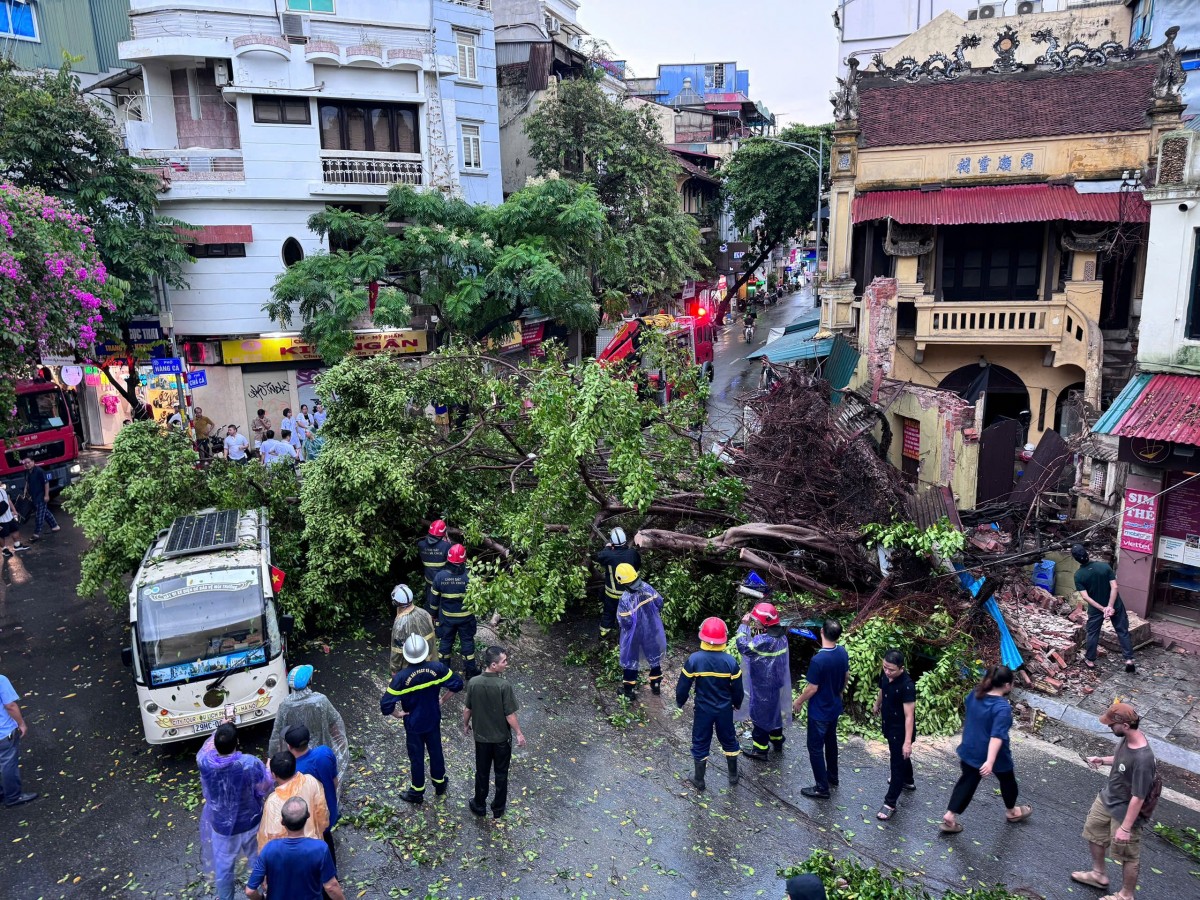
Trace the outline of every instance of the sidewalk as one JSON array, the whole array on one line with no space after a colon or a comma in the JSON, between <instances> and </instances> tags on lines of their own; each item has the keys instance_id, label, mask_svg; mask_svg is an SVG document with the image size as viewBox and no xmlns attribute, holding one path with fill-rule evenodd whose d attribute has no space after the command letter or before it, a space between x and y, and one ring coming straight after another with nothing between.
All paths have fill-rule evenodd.
<instances>
[{"instance_id":1,"label":"sidewalk","mask_svg":"<svg viewBox=\"0 0 1200 900\"><path fill-rule=\"evenodd\" d=\"M1070 682L1060 695L1052 697L1025 690L1014 691L1014 695L1066 725L1111 739L1108 729L1099 724L1098 718L1116 698L1131 703L1142 716L1142 729L1149 737L1157 759L1200 776L1200 656L1151 645L1137 652L1137 672L1127 675L1118 654L1110 653L1099 658L1096 671L1079 683Z\"/></svg>"}]
</instances>

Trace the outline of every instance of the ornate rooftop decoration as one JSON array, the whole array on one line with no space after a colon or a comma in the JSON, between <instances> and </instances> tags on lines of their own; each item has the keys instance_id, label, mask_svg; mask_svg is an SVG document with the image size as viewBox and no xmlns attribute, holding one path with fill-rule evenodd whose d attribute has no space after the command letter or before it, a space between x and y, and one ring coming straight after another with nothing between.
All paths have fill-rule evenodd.
<instances>
[{"instance_id":1,"label":"ornate rooftop decoration","mask_svg":"<svg viewBox=\"0 0 1200 900\"><path fill-rule=\"evenodd\" d=\"M1109 60L1126 60L1131 58L1140 50L1146 47L1146 40L1127 48L1117 41L1106 41L1093 48L1081 41L1073 41L1061 47L1057 36L1049 28L1032 33L1031 38L1034 43L1047 45L1045 52L1035 60L1034 65L1038 69L1054 71L1064 71L1088 67L1105 66Z\"/></svg>"},{"instance_id":2,"label":"ornate rooftop decoration","mask_svg":"<svg viewBox=\"0 0 1200 900\"><path fill-rule=\"evenodd\" d=\"M992 46L997 54L996 60L988 71L997 74L1009 74L1024 71L1026 66L1016 60L1016 55L1020 42L1017 31L1009 24L998 35Z\"/></svg>"},{"instance_id":3,"label":"ornate rooftop decoration","mask_svg":"<svg viewBox=\"0 0 1200 900\"><path fill-rule=\"evenodd\" d=\"M1161 101L1181 102L1182 89L1187 76L1182 67L1180 50L1175 46L1175 39L1180 29L1174 25L1165 32L1166 41L1158 52L1160 63L1153 87L1154 98Z\"/></svg>"},{"instance_id":4,"label":"ornate rooftop decoration","mask_svg":"<svg viewBox=\"0 0 1200 900\"><path fill-rule=\"evenodd\" d=\"M886 77L911 83L924 79L934 82L954 80L964 73L969 72L971 67L965 56L965 51L979 46L981 42L979 35L969 34L964 36L953 52L952 57L940 52L935 52L923 62L918 62L914 57L904 57L897 61L896 66L887 66L881 54L876 54L873 58L873 64L878 72Z\"/></svg>"},{"instance_id":5,"label":"ornate rooftop decoration","mask_svg":"<svg viewBox=\"0 0 1200 900\"><path fill-rule=\"evenodd\" d=\"M835 122L853 122L857 120L859 111L858 76L859 60L853 56L847 60L848 72L846 78L837 78L838 88L830 95L830 101L833 106Z\"/></svg>"}]
</instances>

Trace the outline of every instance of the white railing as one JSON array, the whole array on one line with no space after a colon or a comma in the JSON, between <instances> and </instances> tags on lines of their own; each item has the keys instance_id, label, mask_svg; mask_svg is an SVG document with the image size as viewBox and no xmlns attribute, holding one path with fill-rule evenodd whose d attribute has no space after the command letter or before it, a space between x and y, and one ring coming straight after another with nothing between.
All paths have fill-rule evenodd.
<instances>
[{"instance_id":1,"label":"white railing","mask_svg":"<svg viewBox=\"0 0 1200 900\"><path fill-rule=\"evenodd\" d=\"M142 150L138 155L140 159L150 161L155 169L160 170L166 182L218 182L227 181L240 182L245 180L243 161L240 150L205 149L196 151L166 150Z\"/></svg>"},{"instance_id":2,"label":"white railing","mask_svg":"<svg viewBox=\"0 0 1200 900\"><path fill-rule=\"evenodd\" d=\"M492 0L448 0L457 5L461 5L466 7L483 11L492 11Z\"/></svg>"},{"instance_id":3,"label":"white railing","mask_svg":"<svg viewBox=\"0 0 1200 900\"><path fill-rule=\"evenodd\" d=\"M418 154L371 154L365 153L322 151L321 156L324 182L330 184L390 185L401 184L419 186L424 183L423 160Z\"/></svg>"}]
</instances>

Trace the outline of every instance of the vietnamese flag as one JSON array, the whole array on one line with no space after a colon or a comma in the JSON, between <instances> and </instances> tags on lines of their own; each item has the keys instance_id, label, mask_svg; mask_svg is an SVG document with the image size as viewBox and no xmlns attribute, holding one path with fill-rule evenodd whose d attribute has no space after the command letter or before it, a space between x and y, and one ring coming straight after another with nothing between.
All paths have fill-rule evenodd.
<instances>
[{"instance_id":1,"label":"vietnamese flag","mask_svg":"<svg viewBox=\"0 0 1200 900\"><path fill-rule=\"evenodd\" d=\"M271 581L273 592L277 595L281 590L285 581L286 573L282 570L272 565L270 567Z\"/></svg>"}]
</instances>

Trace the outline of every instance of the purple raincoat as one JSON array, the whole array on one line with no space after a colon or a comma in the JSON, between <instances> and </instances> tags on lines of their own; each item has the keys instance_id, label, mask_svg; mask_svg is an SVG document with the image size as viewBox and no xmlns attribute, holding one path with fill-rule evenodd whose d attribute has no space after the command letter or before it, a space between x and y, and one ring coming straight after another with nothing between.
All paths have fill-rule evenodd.
<instances>
[{"instance_id":1,"label":"purple raincoat","mask_svg":"<svg viewBox=\"0 0 1200 900\"><path fill-rule=\"evenodd\" d=\"M790 723L792 700L788 637L785 632L777 637L767 633L752 635L749 625L741 624L737 632L736 645L742 657L742 669L746 694L749 699L735 715L735 719L742 720L749 718L753 724L767 731L788 727Z\"/></svg>"},{"instance_id":2,"label":"purple raincoat","mask_svg":"<svg viewBox=\"0 0 1200 900\"><path fill-rule=\"evenodd\" d=\"M659 666L666 649L666 638L661 616L664 599L652 586L640 579L623 592L618 605L617 618L620 629L620 663L623 669L637 669L641 660L645 660L649 668Z\"/></svg>"},{"instance_id":3,"label":"purple raincoat","mask_svg":"<svg viewBox=\"0 0 1200 900\"><path fill-rule=\"evenodd\" d=\"M274 787L272 777L261 760L238 751L222 757L215 749L214 737L210 736L197 754L204 804L200 819L201 860L206 873L215 877L217 894L220 900L232 900L235 883L235 871L238 860L244 856L252 866L257 856L257 832L265 799Z\"/></svg>"}]
</instances>

